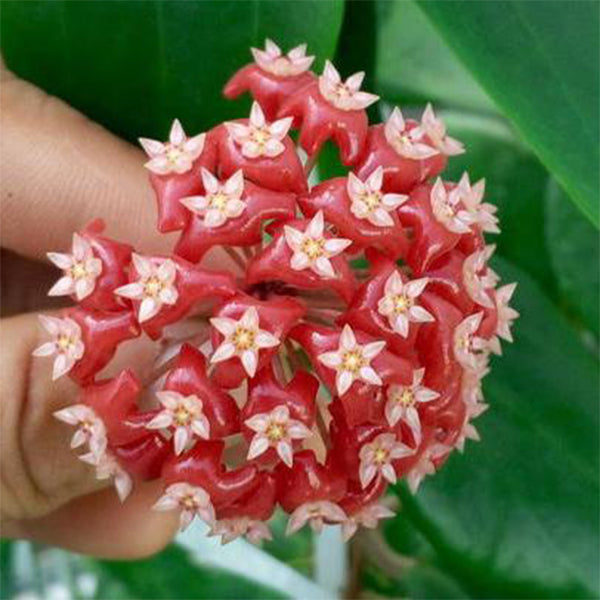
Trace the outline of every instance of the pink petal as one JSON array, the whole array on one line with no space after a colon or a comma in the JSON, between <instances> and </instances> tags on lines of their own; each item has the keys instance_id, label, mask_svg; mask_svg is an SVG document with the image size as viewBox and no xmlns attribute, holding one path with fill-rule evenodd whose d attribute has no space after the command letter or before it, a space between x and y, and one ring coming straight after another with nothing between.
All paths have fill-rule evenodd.
<instances>
[{"instance_id":1,"label":"pink petal","mask_svg":"<svg viewBox=\"0 0 600 600\"><path fill-rule=\"evenodd\" d=\"M357 344L355 336L353 330L347 323L344 327L340 336L340 348L343 348L345 350L353 350Z\"/></svg>"},{"instance_id":2,"label":"pink petal","mask_svg":"<svg viewBox=\"0 0 600 600\"><path fill-rule=\"evenodd\" d=\"M265 118L264 113L258 102L254 101L251 108L250 117L250 122L254 127L259 128L263 128L265 125Z\"/></svg>"},{"instance_id":3,"label":"pink petal","mask_svg":"<svg viewBox=\"0 0 600 600\"><path fill-rule=\"evenodd\" d=\"M313 270L319 275L326 278L335 278L335 272L331 263L328 259L322 256L317 258L313 265Z\"/></svg>"},{"instance_id":4,"label":"pink petal","mask_svg":"<svg viewBox=\"0 0 600 600\"><path fill-rule=\"evenodd\" d=\"M303 252L295 252L292 257L290 261L290 265L292 269L299 271L303 270L309 267L311 264L310 258Z\"/></svg>"},{"instance_id":5,"label":"pink petal","mask_svg":"<svg viewBox=\"0 0 600 600\"><path fill-rule=\"evenodd\" d=\"M335 238L326 240L324 246L324 250L328 253L330 257L336 256L342 252L352 244L352 241L347 239L341 238Z\"/></svg>"},{"instance_id":6,"label":"pink petal","mask_svg":"<svg viewBox=\"0 0 600 600\"><path fill-rule=\"evenodd\" d=\"M52 252L48 252L46 255L51 262L56 266L61 269L66 270L73 266L73 260L71 256L67 254Z\"/></svg>"},{"instance_id":7,"label":"pink petal","mask_svg":"<svg viewBox=\"0 0 600 600\"><path fill-rule=\"evenodd\" d=\"M201 176L204 188L208 194L215 194L220 190L220 185L218 179L209 171L203 167L201 169Z\"/></svg>"},{"instance_id":8,"label":"pink petal","mask_svg":"<svg viewBox=\"0 0 600 600\"><path fill-rule=\"evenodd\" d=\"M391 464L384 464L381 468L382 475L386 480L392 484L396 484L397 478L394 468Z\"/></svg>"},{"instance_id":9,"label":"pink petal","mask_svg":"<svg viewBox=\"0 0 600 600\"><path fill-rule=\"evenodd\" d=\"M342 396L344 394L349 390L352 385L354 379L351 373L347 371L338 371L336 378L336 387L338 395Z\"/></svg>"},{"instance_id":10,"label":"pink petal","mask_svg":"<svg viewBox=\"0 0 600 600\"><path fill-rule=\"evenodd\" d=\"M57 350L56 346L54 342L46 342L35 349L32 353L33 357L34 356L40 357L53 355Z\"/></svg>"},{"instance_id":11,"label":"pink petal","mask_svg":"<svg viewBox=\"0 0 600 600\"><path fill-rule=\"evenodd\" d=\"M409 310L409 314L412 319L417 322L431 322L435 320L435 317L425 309L418 305L413 305Z\"/></svg>"},{"instance_id":12,"label":"pink petal","mask_svg":"<svg viewBox=\"0 0 600 600\"><path fill-rule=\"evenodd\" d=\"M289 226L284 225L284 234L286 241L288 245L292 250L296 250L301 247L304 241L304 234L301 232Z\"/></svg>"},{"instance_id":13,"label":"pink petal","mask_svg":"<svg viewBox=\"0 0 600 600\"><path fill-rule=\"evenodd\" d=\"M293 463L293 452L291 444L289 442L279 441L276 448L277 453L281 459L288 467L292 467Z\"/></svg>"},{"instance_id":14,"label":"pink petal","mask_svg":"<svg viewBox=\"0 0 600 600\"><path fill-rule=\"evenodd\" d=\"M215 228L220 226L225 223L226 217L220 210L216 209L210 209L206 212L205 217L203 222L205 227L211 228Z\"/></svg>"},{"instance_id":15,"label":"pink petal","mask_svg":"<svg viewBox=\"0 0 600 600\"><path fill-rule=\"evenodd\" d=\"M177 427L174 434L174 450L176 455L181 454L185 449L189 440L189 430L185 427Z\"/></svg>"},{"instance_id":16,"label":"pink petal","mask_svg":"<svg viewBox=\"0 0 600 600\"><path fill-rule=\"evenodd\" d=\"M95 283L92 279L85 277L87 278L79 279L75 284L75 292L77 300L81 301L90 295L93 291L95 287Z\"/></svg>"},{"instance_id":17,"label":"pink petal","mask_svg":"<svg viewBox=\"0 0 600 600\"><path fill-rule=\"evenodd\" d=\"M247 350L242 353L241 357L241 361L244 368L249 377L253 377L256 373L257 368L258 364L258 360L257 353L252 350Z\"/></svg>"},{"instance_id":18,"label":"pink petal","mask_svg":"<svg viewBox=\"0 0 600 600\"><path fill-rule=\"evenodd\" d=\"M312 219L309 223L305 231L305 235L309 237L314 239L318 239L322 238L324 230L324 218L323 211L319 210Z\"/></svg>"},{"instance_id":19,"label":"pink petal","mask_svg":"<svg viewBox=\"0 0 600 600\"><path fill-rule=\"evenodd\" d=\"M274 121L269 127L269 131L271 135L281 141L287 134L291 126L293 121L293 117L288 117Z\"/></svg>"},{"instance_id":20,"label":"pink petal","mask_svg":"<svg viewBox=\"0 0 600 600\"><path fill-rule=\"evenodd\" d=\"M342 362L341 355L337 352L328 352L318 356L318 360L327 367L335 369L335 368L340 366Z\"/></svg>"},{"instance_id":21,"label":"pink petal","mask_svg":"<svg viewBox=\"0 0 600 600\"><path fill-rule=\"evenodd\" d=\"M59 279L52 287L48 292L48 296L56 296L69 295L74 292L74 283L73 279L69 276L64 276Z\"/></svg>"},{"instance_id":22,"label":"pink petal","mask_svg":"<svg viewBox=\"0 0 600 600\"><path fill-rule=\"evenodd\" d=\"M362 488L366 488L369 484L375 477L377 473L377 467L372 463L361 462L359 470L359 476Z\"/></svg>"},{"instance_id":23,"label":"pink petal","mask_svg":"<svg viewBox=\"0 0 600 600\"><path fill-rule=\"evenodd\" d=\"M167 159L163 156L158 156L153 158L145 163L143 166L152 172L159 175L164 175L170 173L170 165Z\"/></svg>"},{"instance_id":24,"label":"pink petal","mask_svg":"<svg viewBox=\"0 0 600 600\"><path fill-rule=\"evenodd\" d=\"M153 298L147 297L142 300L139 308L138 321L142 323L154 317L160 311L161 305Z\"/></svg>"},{"instance_id":25,"label":"pink petal","mask_svg":"<svg viewBox=\"0 0 600 600\"><path fill-rule=\"evenodd\" d=\"M370 360L377 356L386 346L386 341L378 341L376 342L368 343L362 347L363 356L368 360Z\"/></svg>"},{"instance_id":26,"label":"pink petal","mask_svg":"<svg viewBox=\"0 0 600 600\"><path fill-rule=\"evenodd\" d=\"M166 150L165 146L162 142L147 138L140 137L138 140L140 144L148 156L152 158L159 155L163 154Z\"/></svg>"},{"instance_id":27,"label":"pink petal","mask_svg":"<svg viewBox=\"0 0 600 600\"><path fill-rule=\"evenodd\" d=\"M212 356L210 360L211 363L216 363L221 362L227 360L232 357L235 353L235 345L229 342L224 342L216 349Z\"/></svg>"},{"instance_id":28,"label":"pink petal","mask_svg":"<svg viewBox=\"0 0 600 600\"><path fill-rule=\"evenodd\" d=\"M274 335L264 330L260 330L258 334L256 334L255 339L255 343L258 348L267 348L276 346L280 344L280 340Z\"/></svg>"},{"instance_id":29,"label":"pink petal","mask_svg":"<svg viewBox=\"0 0 600 600\"><path fill-rule=\"evenodd\" d=\"M253 438L250 444L247 457L248 460L251 460L264 453L269 447L269 442L267 437L260 434L256 434Z\"/></svg>"},{"instance_id":30,"label":"pink petal","mask_svg":"<svg viewBox=\"0 0 600 600\"><path fill-rule=\"evenodd\" d=\"M173 420L171 415L166 411L162 411L154 417L151 421L146 424L146 429L159 429L168 428L172 424Z\"/></svg>"},{"instance_id":31,"label":"pink petal","mask_svg":"<svg viewBox=\"0 0 600 600\"><path fill-rule=\"evenodd\" d=\"M368 383L375 385L382 385L383 382L376 372L372 367L364 367L360 369L360 376L362 380Z\"/></svg>"},{"instance_id":32,"label":"pink petal","mask_svg":"<svg viewBox=\"0 0 600 600\"><path fill-rule=\"evenodd\" d=\"M210 324L221 333L227 337L233 335L235 331L238 323L234 320L226 317L215 317L210 319Z\"/></svg>"},{"instance_id":33,"label":"pink petal","mask_svg":"<svg viewBox=\"0 0 600 600\"><path fill-rule=\"evenodd\" d=\"M184 143L186 139L185 133L179 120L175 119L172 125L169 136L169 140L171 144L178 146Z\"/></svg>"}]
</instances>

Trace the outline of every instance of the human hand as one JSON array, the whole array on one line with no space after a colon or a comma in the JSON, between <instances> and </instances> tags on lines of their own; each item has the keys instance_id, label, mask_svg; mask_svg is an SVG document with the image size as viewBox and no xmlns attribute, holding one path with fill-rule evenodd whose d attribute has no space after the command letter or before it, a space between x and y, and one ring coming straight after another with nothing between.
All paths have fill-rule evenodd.
<instances>
[{"instance_id":1,"label":"human hand","mask_svg":"<svg viewBox=\"0 0 600 600\"><path fill-rule=\"evenodd\" d=\"M60 251L70 246L72 233L100 215L111 223L110 235L131 242L141 249L156 252L169 245L169 238L156 232L154 199L143 167L144 153L114 136L62 102L14 76L1 65L0 213L2 225L2 332L0 383L1 437L1 494L0 523L2 536L28 539L102 557L133 558L155 553L171 539L177 527L176 515L149 510L161 491L152 483L136 485L126 504L121 505L113 489L102 489L108 484L95 480L93 469L78 460L68 447L69 428L52 417L55 411L75 402L78 388L70 381L50 382L48 361L33 361L30 354L43 340L37 317L28 311L60 306L44 295L57 274L55 269L40 263L48 249ZM142 343L135 346L136 360L150 359L153 348Z\"/></svg>"}]
</instances>

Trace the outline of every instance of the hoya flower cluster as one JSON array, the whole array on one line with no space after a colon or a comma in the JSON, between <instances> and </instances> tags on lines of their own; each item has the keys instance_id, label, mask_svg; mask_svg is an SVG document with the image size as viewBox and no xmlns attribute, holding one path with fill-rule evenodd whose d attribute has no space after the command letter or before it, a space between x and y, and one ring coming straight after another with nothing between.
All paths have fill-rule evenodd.
<instances>
[{"instance_id":1,"label":"hoya flower cluster","mask_svg":"<svg viewBox=\"0 0 600 600\"><path fill-rule=\"evenodd\" d=\"M136 481L162 479L165 487L154 508L180 511L182 528L198 516L225 542L245 534L252 542L271 537L267 523L277 506L288 514L290 534L308 524L318 531L325 524L340 524L347 539L361 526L371 527L392 513L380 500L387 486L405 477L413 491L468 439L479 439L471 421L485 410L481 389L491 353L500 354L500 338L511 341L510 325L518 314L508 306L515 284L498 287L499 278L487 265L495 247L486 245L482 234L499 232L494 207L483 201L484 181L472 183L466 173L457 183L442 179L448 157L464 152L461 144L447 135L445 126L428 105L419 121L405 118L397 107L383 124L369 125L365 109L379 98L361 90L362 72L343 79L329 61L321 75L313 74L304 44L285 54L270 40L264 50L251 49L255 61L238 71L224 88L228 99L249 91L254 99L249 118L223 123L206 132L189 137L176 119L166 142L141 138L158 204L158 231L180 233L172 254L148 256L103 235L103 223L97 220L73 236L72 252L47 255L63 273L49 294L71 296L77 305L58 316L41 317L49 338L34 354L54 357L53 378L68 375L82 387L78 403L55 414L75 429L72 445L103 479L112 477L123 500ZM154 366L133 365L109 378L101 375L120 345L143 335L157 342ZM309 186L308 174L326 140L336 144L349 174ZM231 259L231 270L215 271L200 266L207 252L216 250Z\"/></svg>"}]
</instances>

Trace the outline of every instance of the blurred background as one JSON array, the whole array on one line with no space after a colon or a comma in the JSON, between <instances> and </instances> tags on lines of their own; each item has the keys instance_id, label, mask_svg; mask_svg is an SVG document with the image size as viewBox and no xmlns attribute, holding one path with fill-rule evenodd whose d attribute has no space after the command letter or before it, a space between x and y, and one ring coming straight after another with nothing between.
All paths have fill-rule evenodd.
<instances>
[{"instance_id":1,"label":"blurred background","mask_svg":"<svg viewBox=\"0 0 600 600\"><path fill-rule=\"evenodd\" d=\"M364 88L383 97L372 117L378 120L397 103L406 113L419 116L428 100L441 112L451 135L466 143L467 153L451 160L447 177L456 179L467 169L472 179L487 178L487 200L498 205L503 230L497 241L496 268L505 281L519 281L514 303L521 316L514 329L515 341L495 363L484 389L491 408L477 423L483 441L468 443L464 456L454 453L439 475L426 480L415 497L401 484L394 493L400 516L385 523L382 531L361 533L345 548L335 527L317 539L306 531L286 540L281 516L274 518L275 539L258 549L240 540L222 548L196 524L157 557L135 562L101 561L23 542L1 542L1 598L37 599L264 598L595 598L599 597L598 338L599 331L598 210L599 4L594 1L293 1L3 1L0 6L1 48L8 66L21 76L63 99L131 142L140 135L164 140L173 117L181 119L187 131L204 131L223 119L245 115L250 101L225 102L220 89L234 71L250 61L249 46L261 46L269 36L285 49L306 41L319 73L325 58L332 58L344 77L358 70L368 71ZM318 166L322 178L340 169L327 151Z\"/></svg>"}]
</instances>

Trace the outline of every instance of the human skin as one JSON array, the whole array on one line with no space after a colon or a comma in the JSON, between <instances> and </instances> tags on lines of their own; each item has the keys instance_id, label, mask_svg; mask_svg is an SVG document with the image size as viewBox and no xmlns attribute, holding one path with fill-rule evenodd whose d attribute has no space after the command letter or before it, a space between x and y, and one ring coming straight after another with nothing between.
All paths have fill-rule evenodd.
<instances>
[{"instance_id":1,"label":"human skin","mask_svg":"<svg viewBox=\"0 0 600 600\"><path fill-rule=\"evenodd\" d=\"M144 252L159 252L173 244L171 237L157 233L155 202L143 165L144 152L118 138L56 98L17 78L2 65L0 75L0 212L2 256L2 304L0 366L0 532L3 537L27 539L101 557L134 559L156 553L169 542L177 529L177 515L150 510L160 493L160 483L137 484L125 505L121 505L113 489L105 489L111 484L96 481L92 469L77 459L69 447L70 430L52 416L55 411L75 402L78 389L69 379L50 383L49 362L32 360L31 354L44 337L34 312L61 305L45 296L49 283L56 279L57 271L44 263L47 250L63 251L70 247L72 234L98 216L107 221L111 238L127 240ZM132 350L137 361L150 359L153 347L141 343ZM208 264L231 267L223 256L208 256ZM132 359L122 355L117 361L124 365Z\"/></svg>"}]
</instances>

